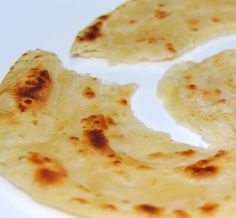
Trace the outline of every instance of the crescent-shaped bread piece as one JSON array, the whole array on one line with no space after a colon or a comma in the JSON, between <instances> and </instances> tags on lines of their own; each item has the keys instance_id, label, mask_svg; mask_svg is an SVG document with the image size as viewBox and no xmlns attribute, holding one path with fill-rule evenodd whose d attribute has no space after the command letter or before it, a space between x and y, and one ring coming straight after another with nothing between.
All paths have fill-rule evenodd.
<instances>
[{"instance_id":1,"label":"crescent-shaped bread piece","mask_svg":"<svg viewBox=\"0 0 236 218\"><path fill-rule=\"evenodd\" d=\"M236 173L236 152L234 148L226 150L211 149L207 150L195 148L171 140L167 134L148 129L134 117L129 105L129 98L135 89L135 85L126 85L104 84L97 79L84 75L79 75L72 71L65 69L55 55L41 50L25 53L10 70L0 86L0 173L8 180L27 193L34 199L41 203L81 217L96 218L110 217L115 218L155 218L197 218L201 217L234 218L236 214L236 193L235 189Z\"/></svg>"},{"instance_id":2,"label":"crescent-shaped bread piece","mask_svg":"<svg viewBox=\"0 0 236 218\"><path fill-rule=\"evenodd\" d=\"M236 15L235 11L236 5L236 0L170 0L166 1L162 0L129 0L109 14L99 17L87 27L78 33L71 49L71 54L86 57L92 57L107 58L111 63L127 62L150 61L159 61L174 58L211 39L224 35L236 32Z\"/></svg>"},{"instance_id":3,"label":"crescent-shaped bread piece","mask_svg":"<svg viewBox=\"0 0 236 218\"><path fill-rule=\"evenodd\" d=\"M201 135L205 141L216 146L221 146L234 145L236 140L236 119L234 115L236 112L236 74L235 67L236 51L225 51L200 63L186 63L174 66L166 73L160 82L158 89L160 97L162 98L167 109L170 113L177 121Z\"/></svg>"}]
</instances>

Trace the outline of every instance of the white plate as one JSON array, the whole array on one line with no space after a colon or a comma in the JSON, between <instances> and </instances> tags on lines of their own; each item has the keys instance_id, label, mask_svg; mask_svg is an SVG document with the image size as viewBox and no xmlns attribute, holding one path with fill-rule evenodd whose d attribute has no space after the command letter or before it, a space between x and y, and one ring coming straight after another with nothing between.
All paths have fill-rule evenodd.
<instances>
[{"instance_id":1,"label":"white plate","mask_svg":"<svg viewBox=\"0 0 236 218\"><path fill-rule=\"evenodd\" d=\"M0 5L0 80L6 74L9 68L21 54L30 49L40 48L57 53L67 67L74 69L82 73L88 73L110 82L129 83L137 83L140 87L132 100L132 107L136 116L150 128L167 132L176 140L198 146L207 146L199 137L188 130L176 124L174 120L166 113L160 101L156 95L156 88L158 81L171 65L187 60L199 61L222 50L236 48L236 37L231 36L212 41L194 50L172 62L152 63L143 63L130 65L122 64L114 66L109 66L106 61L93 59L71 59L68 54L69 49L74 38L77 32L88 24L95 18L113 9L125 0L58 0L42 0L38 1L24 0L11 0L5 1L1 0ZM2 178L0 178L0 218L68 218L69 216L49 208L40 205L18 190Z\"/></svg>"}]
</instances>

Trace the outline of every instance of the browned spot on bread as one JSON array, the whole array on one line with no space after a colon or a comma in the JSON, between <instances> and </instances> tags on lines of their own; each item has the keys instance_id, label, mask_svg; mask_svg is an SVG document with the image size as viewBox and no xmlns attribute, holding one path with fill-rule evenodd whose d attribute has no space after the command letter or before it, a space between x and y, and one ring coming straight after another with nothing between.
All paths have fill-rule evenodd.
<instances>
[{"instance_id":1,"label":"browned spot on bread","mask_svg":"<svg viewBox=\"0 0 236 218\"><path fill-rule=\"evenodd\" d=\"M195 32L199 30L199 28L198 27L194 27L190 29L192 30L191 31Z\"/></svg>"},{"instance_id":2,"label":"browned spot on bread","mask_svg":"<svg viewBox=\"0 0 236 218\"><path fill-rule=\"evenodd\" d=\"M52 85L52 81L49 75L49 73L46 69L42 69L38 67L39 68L32 68L29 72L27 78L24 83L17 84L14 88L14 95L18 105L19 110L22 112L26 111L29 108L33 106L33 104L39 103L40 104L44 103L47 99L50 93L50 92Z\"/></svg>"},{"instance_id":3,"label":"browned spot on bread","mask_svg":"<svg viewBox=\"0 0 236 218\"><path fill-rule=\"evenodd\" d=\"M85 135L87 138L89 143L94 149L103 154L109 155L110 154L114 153L110 147L109 144L109 142L105 135L103 131L101 130L93 129L95 130L89 130L85 131Z\"/></svg>"},{"instance_id":4,"label":"browned spot on bread","mask_svg":"<svg viewBox=\"0 0 236 218\"><path fill-rule=\"evenodd\" d=\"M81 198L71 198L71 201L73 201L77 202L81 204L86 204L89 202L85 199Z\"/></svg>"},{"instance_id":5,"label":"browned spot on bread","mask_svg":"<svg viewBox=\"0 0 236 218\"><path fill-rule=\"evenodd\" d=\"M128 105L128 101L125 99L120 99L119 101L121 105L127 106Z\"/></svg>"},{"instance_id":6,"label":"browned spot on bread","mask_svg":"<svg viewBox=\"0 0 236 218\"><path fill-rule=\"evenodd\" d=\"M73 136L71 136L70 139L74 141L79 141L80 140L79 137Z\"/></svg>"},{"instance_id":7,"label":"browned spot on bread","mask_svg":"<svg viewBox=\"0 0 236 218\"><path fill-rule=\"evenodd\" d=\"M157 6L161 7L165 7L165 4L163 3L161 3Z\"/></svg>"},{"instance_id":8,"label":"browned spot on bread","mask_svg":"<svg viewBox=\"0 0 236 218\"><path fill-rule=\"evenodd\" d=\"M225 80L224 83L226 86L234 91L236 89L236 85L234 79L232 78Z\"/></svg>"},{"instance_id":9,"label":"browned spot on bread","mask_svg":"<svg viewBox=\"0 0 236 218\"><path fill-rule=\"evenodd\" d=\"M26 106L20 103L18 104L18 108L19 108L21 112L23 112L28 108Z\"/></svg>"},{"instance_id":10,"label":"browned spot on bread","mask_svg":"<svg viewBox=\"0 0 236 218\"><path fill-rule=\"evenodd\" d=\"M205 165L210 164L211 161L208 159L203 159L198 161L194 164L197 165L201 166Z\"/></svg>"},{"instance_id":11,"label":"browned spot on bread","mask_svg":"<svg viewBox=\"0 0 236 218\"><path fill-rule=\"evenodd\" d=\"M39 153L35 152L29 152L27 155L27 160L37 166L33 177L34 181L38 183L43 186L48 186L60 183L67 175L67 173L63 166L58 161L48 157L46 157Z\"/></svg>"},{"instance_id":12,"label":"browned spot on bread","mask_svg":"<svg viewBox=\"0 0 236 218\"><path fill-rule=\"evenodd\" d=\"M87 156L88 152L88 151L83 149L79 149L78 152L79 155L83 157L86 156Z\"/></svg>"},{"instance_id":13,"label":"browned spot on bread","mask_svg":"<svg viewBox=\"0 0 236 218\"><path fill-rule=\"evenodd\" d=\"M221 95L222 93L223 92L219 89L212 89L214 90L206 89L202 89L198 88L195 84L189 84L191 85L187 85L187 87L189 90L200 91L202 95L206 97L208 96L212 96L216 97ZM219 99L215 101L217 102L215 103L225 103L225 99L221 101L217 101L220 100L222 99Z\"/></svg>"},{"instance_id":14,"label":"browned spot on bread","mask_svg":"<svg viewBox=\"0 0 236 218\"><path fill-rule=\"evenodd\" d=\"M157 9L155 12L154 17L158 18L159 19L164 19L170 16L172 14L168 12L163 10Z\"/></svg>"},{"instance_id":15,"label":"browned spot on bread","mask_svg":"<svg viewBox=\"0 0 236 218\"><path fill-rule=\"evenodd\" d=\"M25 98L24 103L28 104L32 104L32 100L30 99L26 99Z\"/></svg>"},{"instance_id":16,"label":"browned spot on bread","mask_svg":"<svg viewBox=\"0 0 236 218\"><path fill-rule=\"evenodd\" d=\"M219 150L215 155L211 156L207 159L203 159L196 162L195 164L200 165L204 165L209 164L221 158L226 156L227 155L227 151L223 150Z\"/></svg>"},{"instance_id":17,"label":"browned spot on bread","mask_svg":"<svg viewBox=\"0 0 236 218\"><path fill-rule=\"evenodd\" d=\"M199 20L195 19L191 19L187 21L187 24L190 30L193 31L198 31L199 29L198 24L199 26Z\"/></svg>"},{"instance_id":18,"label":"browned spot on bread","mask_svg":"<svg viewBox=\"0 0 236 218\"><path fill-rule=\"evenodd\" d=\"M53 161L50 159L50 158L42 156L41 154L34 152L29 152L27 156L28 161L29 161L34 164L40 165L45 163Z\"/></svg>"},{"instance_id":19,"label":"browned spot on bread","mask_svg":"<svg viewBox=\"0 0 236 218\"><path fill-rule=\"evenodd\" d=\"M185 173L186 173L193 178L199 179L210 178L214 177L214 176L218 175L220 170L219 167L212 163L214 162L220 158L224 157L227 153L227 152L223 150L219 150L216 154L212 156L207 159L204 159L200 160L193 164L188 166L184 169Z\"/></svg>"},{"instance_id":20,"label":"browned spot on bread","mask_svg":"<svg viewBox=\"0 0 236 218\"><path fill-rule=\"evenodd\" d=\"M194 91L198 89L197 85L193 84L189 84L188 86L187 84L187 89Z\"/></svg>"},{"instance_id":21,"label":"browned spot on bread","mask_svg":"<svg viewBox=\"0 0 236 218\"><path fill-rule=\"evenodd\" d=\"M100 16L95 23L86 29L82 36L78 35L77 38L78 41L94 41L98 38L102 36L102 26L104 22L105 21L107 20L109 16L107 15L102 15L104 16Z\"/></svg>"},{"instance_id":22,"label":"browned spot on bread","mask_svg":"<svg viewBox=\"0 0 236 218\"><path fill-rule=\"evenodd\" d=\"M202 206L199 208L201 212L207 215L214 215L217 211L219 207L219 205L217 203L209 202L207 203L206 203Z\"/></svg>"},{"instance_id":23,"label":"browned spot on bread","mask_svg":"<svg viewBox=\"0 0 236 218\"><path fill-rule=\"evenodd\" d=\"M228 200L232 199L232 196L226 195L223 199L224 201L228 201Z\"/></svg>"},{"instance_id":24,"label":"browned spot on bread","mask_svg":"<svg viewBox=\"0 0 236 218\"><path fill-rule=\"evenodd\" d=\"M136 42L140 42L144 43L153 44L157 43L157 39L153 37L141 37L137 39L136 38Z\"/></svg>"},{"instance_id":25,"label":"browned spot on bread","mask_svg":"<svg viewBox=\"0 0 236 218\"><path fill-rule=\"evenodd\" d=\"M148 40L149 45L150 44L154 44L157 43L157 39L153 37L149 37Z\"/></svg>"},{"instance_id":26,"label":"browned spot on bread","mask_svg":"<svg viewBox=\"0 0 236 218\"><path fill-rule=\"evenodd\" d=\"M186 173L191 177L196 179L200 179L209 178L216 176L219 172L219 171L218 167L217 167L213 165L206 166L202 166L194 165L195 164L191 165L185 168L185 173Z\"/></svg>"},{"instance_id":27,"label":"browned spot on bread","mask_svg":"<svg viewBox=\"0 0 236 218\"><path fill-rule=\"evenodd\" d=\"M181 156L188 157L192 156L197 153L196 152L196 151L192 149L188 149L188 150L176 152L178 154Z\"/></svg>"},{"instance_id":28,"label":"browned spot on bread","mask_svg":"<svg viewBox=\"0 0 236 218\"><path fill-rule=\"evenodd\" d=\"M227 100L225 99L219 99L218 101L217 99L217 104L225 104Z\"/></svg>"},{"instance_id":29,"label":"browned spot on bread","mask_svg":"<svg viewBox=\"0 0 236 218\"><path fill-rule=\"evenodd\" d=\"M94 129L104 130L108 129L108 127L105 116L101 114L97 114L99 115L92 115L88 117L81 120L82 124L84 124L83 128Z\"/></svg>"},{"instance_id":30,"label":"browned spot on bread","mask_svg":"<svg viewBox=\"0 0 236 218\"><path fill-rule=\"evenodd\" d=\"M10 67L10 71L13 71L15 69L15 65L14 65Z\"/></svg>"},{"instance_id":31,"label":"browned spot on bread","mask_svg":"<svg viewBox=\"0 0 236 218\"><path fill-rule=\"evenodd\" d=\"M82 125L83 123L83 128L90 129L107 130L109 126L111 126L115 125L115 123L113 119L111 117L107 116L106 117L102 114L98 114L96 115L92 115L88 117L81 120Z\"/></svg>"},{"instance_id":32,"label":"browned spot on bread","mask_svg":"<svg viewBox=\"0 0 236 218\"><path fill-rule=\"evenodd\" d=\"M116 170L115 172L114 170L114 173L125 178L127 177L127 175L125 171L120 170Z\"/></svg>"},{"instance_id":33,"label":"browned spot on bread","mask_svg":"<svg viewBox=\"0 0 236 218\"><path fill-rule=\"evenodd\" d=\"M146 204L143 204L135 206L136 211L142 213L152 215L161 215L162 211L163 213L163 208L160 208L152 205Z\"/></svg>"},{"instance_id":34,"label":"browned spot on bread","mask_svg":"<svg viewBox=\"0 0 236 218\"><path fill-rule=\"evenodd\" d=\"M122 157L121 157L118 155L114 153L108 155L106 156L110 159L109 166L111 162L111 165L115 166L116 167L122 165L123 161Z\"/></svg>"},{"instance_id":35,"label":"browned spot on bread","mask_svg":"<svg viewBox=\"0 0 236 218\"><path fill-rule=\"evenodd\" d=\"M175 214L177 218L190 218L190 215L185 211L181 209L178 209L174 211L174 215Z\"/></svg>"},{"instance_id":36,"label":"browned spot on bread","mask_svg":"<svg viewBox=\"0 0 236 218\"><path fill-rule=\"evenodd\" d=\"M108 126L112 126L116 125L116 124L113 118L108 116L106 116L106 124L107 122Z\"/></svg>"},{"instance_id":37,"label":"browned spot on bread","mask_svg":"<svg viewBox=\"0 0 236 218\"><path fill-rule=\"evenodd\" d=\"M97 19L105 21L106 20L109 18L109 15L103 15L101 16Z\"/></svg>"},{"instance_id":38,"label":"browned spot on bread","mask_svg":"<svg viewBox=\"0 0 236 218\"><path fill-rule=\"evenodd\" d=\"M120 160L116 160L112 162L112 165L116 166L120 166L122 163L122 161Z\"/></svg>"},{"instance_id":39,"label":"browned spot on bread","mask_svg":"<svg viewBox=\"0 0 236 218\"><path fill-rule=\"evenodd\" d=\"M19 160L25 159L25 156L22 156L18 157L18 161Z\"/></svg>"},{"instance_id":40,"label":"browned spot on bread","mask_svg":"<svg viewBox=\"0 0 236 218\"><path fill-rule=\"evenodd\" d=\"M89 189L80 184L76 186L78 187L77 188L85 192L89 193L91 191Z\"/></svg>"},{"instance_id":41,"label":"browned spot on bread","mask_svg":"<svg viewBox=\"0 0 236 218\"><path fill-rule=\"evenodd\" d=\"M145 165L140 165L136 167L138 170L148 170L152 169L152 167Z\"/></svg>"},{"instance_id":42,"label":"browned spot on bread","mask_svg":"<svg viewBox=\"0 0 236 218\"><path fill-rule=\"evenodd\" d=\"M86 87L83 91L83 95L87 98L91 99L96 97L96 93L89 87Z\"/></svg>"},{"instance_id":43,"label":"browned spot on bread","mask_svg":"<svg viewBox=\"0 0 236 218\"><path fill-rule=\"evenodd\" d=\"M69 139L69 140L72 144L76 144L80 141L79 137L74 136L70 136Z\"/></svg>"},{"instance_id":44,"label":"browned spot on bread","mask_svg":"<svg viewBox=\"0 0 236 218\"><path fill-rule=\"evenodd\" d=\"M79 41L93 41L97 39L97 38L102 36L101 31L102 22L98 22L88 28L84 34L83 36L80 36L76 39Z\"/></svg>"},{"instance_id":45,"label":"browned spot on bread","mask_svg":"<svg viewBox=\"0 0 236 218\"><path fill-rule=\"evenodd\" d=\"M117 158L116 157L116 156L113 152L111 155L110 153L107 157L111 159Z\"/></svg>"},{"instance_id":46,"label":"browned spot on bread","mask_svg":"<svg viewBox=\"0 0 236 218\"><path fill-rule=\"evenodd\" d=\"M152 153L148 155L148 158L152 160L159 158L164 158L165 156L165 154L160 152L154 152L156 153Z\"/></svg>"},{"instance_id":47,"label":"browned spot on bread","mask_svg":"<svg viewBox=\"0 0 236 218\"><path fill-rule=\"evenodd\" d=\"M167 43L166 46L167 50L173 53L176 53L176 49L175 49L173 44L171 43Z\"/></svg>"},{"instance_id":48,"label":"browned spot on bread","mask_svg":"<svg viewBox=\"0 0 236 218\"><path fill-rule=\"evenodd\" d=\"M35 54L34 59L37 59L43 56L41 55L36 55Z\"/></svg>"},{"instance_id":49,"label":"browned spot on bread","mask_svg":"<svg viewBox=\"0 0 236 218\"><path fill-rule=\"evenodd\" d=\"M202 92L203 95L205 96L209 96L211 93L211 91L207 89L203 89Z\"/></svg>"},{"instance_id":50,"label":"browned spot on bread","mask_svg":"<svg viewBox=\"0 0 236 218\"><path fill-rule=\"evenodd\" d=\"M136 23L136 20L130 20L129 23L132 24Z\"/></svg>"},{"instance_id":51,"label":"browned spot on bread","mask_svg":"<svg viewBox=\"0 0 236 218\"><path fill-rule=\"evenodd\" d=\"M108 147L108 141L106 137L103 132L104 131L93 129L95 130L88 131L86 132L89 139L90 144L96 148L99 149L103 149L107 147Z\"/></svg>"},{"instance_id":52,"label":"browned spot on bread","mask_svg":"<svg viewBox=\"0 0 236 218\"><path fill-rule=\"evenodd\" d=\"M227 155L227 151L223 150L219 150L214 156L209 159L212 161L213 161L217 159L221 158Z\"/></svg>"},{"instance_id":53,"label":"browned spot on bread","mask_svg":"<svg viewBox=\"0 0 236 218\"><path fill-rule=\"evenodd\" d=\"M36 182L43 186L49 186L57 184L61 182L67 175L66 171L65 170L61 168L62 169L52 169L45 167L41 167L37 169L36 170L34 178Z\"/></svg>"},{"instance_id":54,"label":"browned spot on bread","mask_svg":"<svg viewBox=\"0 0 236 218\"><path fill-rule=\"evenodd\" d=\"M187 75L183 77L185 78L183 79L190 80L193 78L191 75Z\"/></svg>"},{"instance_id":55,"label":"browned spot on bread","mask_svg":"<svg viewBox=\"0 0 236 218\"><path fill-rule=\"evenodd\" d=\"M43 54L36 54L34 57L34 59L37 59L43 57ZM28 52L27 51L27 53L28 53Z\"/></svg>"},{"instance_id":56,"label":"browned spot on bread","mask_svg":"<svg viewBox=\"0 0 236 218\"><path fill-rule=\"evenodd\" d=\"M211 21L212 19L212 21L218 23L216 22L220 22L220 18L216 17L212 17Z\"/></svg>"},{"instance_id":57,"label":"browned spot on bread","mask_svg":"<svg viewBox=\"0 0 236 218\"><path fill-rule=\"evenodd\" d=\"M122 200L122 203L127 204L131 202L128 200Z\"/></svg>"},{"instance_id":58,"label":"browned spot on bread","mask_svg":"<svg viewBox=\"0 0 236 218\"><path fill-rule=\"evenodd\" d=\"M25 57L28 53L29 52L24 52L22 55L22 57Z\"/></svg>"},{"instance_id":59,"label":"browned spot on bread","mask_svg":"<svg viewBox=\"0 0 236 218\"><path fill-rule=\"evenodd\" d=\"M121 170L115 170L111 172L115 174L118 176L119 179L119 177L127 181L130 181L131 180L131 176L128 172Z\"/></svg>"},{"instance_id":60,"label":"browned spot on bread","mask_svg":"<svg viewBox=\"0 0 236 218\"><path fill-rule=\"evenodd\" d=\"M218 95L222 94L222 91L219 89L215 89L214 92L217 96Z\"/></svg>"},{"instance_id":61,"label":"browned spot on bread","mask_svg":"<svg viewBox=\"0 0 236 218\"><path fill-rule=\"evenodd\" d=\"M100 209L112 211L117 211L117 207L115 205L111 204L103 204L99 206L102 208Z\"/></svg>"},{"instance_id":62,"label":"browned spot on bread","mask_svg":"<svg viewBox=\"0 0 236 218\"><path fill-rule=\"evenodd\" d=\"M137 40L136 38L136 42L145 42L146 40L146 38L142 37L140 39L140 36Z\"/></svg>"},{"instance_id":63,"label":"browned spot on bread","mask_svg":"<svg viewBox=\"0 0 236 218\"><path fill-rule=\"evenodd\" d=\"M199 24L199 20L195 19L191 19L187 21L189 26L195 26Z\"/></svg>"}]
</instances>

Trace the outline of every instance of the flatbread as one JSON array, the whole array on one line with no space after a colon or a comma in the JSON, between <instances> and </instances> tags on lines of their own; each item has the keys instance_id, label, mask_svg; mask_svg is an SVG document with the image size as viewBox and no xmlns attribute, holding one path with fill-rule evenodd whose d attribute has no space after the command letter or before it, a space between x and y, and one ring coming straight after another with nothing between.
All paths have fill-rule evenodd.
<instances>
[{"instance_id":1,"label":"flatbread","mask_svg":"<svg viewBox=\"0 0 236 218\"><path fill-rule=\"evenodd\" d=\"M236 120L234 115L236 112L236 78L235 65L236 51L226 51L208 59L201 63L186 63L174 66L164 76L160 82L158 88L160 97L162 98L167 109L170 113L177 121L201 135L205 141L216 146L221 146L234 145L236 138Z\"/></svg>"},{"instance_id":2,"label":"flatbread","mask_svg":"<svg viewBox=\"0 0 236 218\"><path fill-rule=\"evenodd\" d=\"M114 63L124 62L126 63L142 61L157 61L176 58L195 47L211 39L224 35L236 32L236 15L235 11L236 5L236 0L183 0L179 1L173 0L129 0L119 7L110 13L99 17L83 30L79 32L71 48L71 55L79 55L85 57L94 57L105 58Z\"/></svg>"},{"instance_id":3,"label":"flatbread","mask_svg":"<svg viewBox=\"0 0 236 218\"><path fill-rule=\"evenodd\" d=\"M25 53L10 70L0 86L0 173L8 180L27 193L38 202L81 217L96 218L110 217L115 218L150 218L154 217L163 218L197 218L201 217L234 218L236 214L236 194L235 189L236 173L236 152L233 147L227 150L211 149L206 150L172 141L167 134L148 129L134 117L129 105L129 99L135 89L134 85L126 85L104 84L97 79L84 75L77 74L73 71L65 69L55 55L41 50Z\"/></svg>"}]
</instances>

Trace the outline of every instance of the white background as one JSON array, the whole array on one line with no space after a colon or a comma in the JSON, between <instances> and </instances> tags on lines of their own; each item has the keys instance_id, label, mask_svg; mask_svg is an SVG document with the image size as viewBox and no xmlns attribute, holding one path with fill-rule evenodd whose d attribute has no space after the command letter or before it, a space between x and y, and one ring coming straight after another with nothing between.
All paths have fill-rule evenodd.
<instances>
[{"instance_id":1,"label":"white background","mask_svg":"<svg viewBox=\"0 0 236 218\"><path fill-rule=\"evenodd\" d=\"M0 79L2 79L10 67L20 55L28 50L39 48L57 53L67 67L74 69L82 73L88 73L103 79L107 82L130 83L136 83L140 86L132 100L132 108L136 116L150 128L167 132L176 140L198 146L207 145L200 138L186 129L176 124L174 120L166 113L161 103L156 94L156 89L158 81L171 65L187 60L199 61L222 50L232 48L236 48L236 37L232 36L212 41L171 62L155 63L143 63L130 65L122 64L114 66L109 66L105 60L75 58L71 59L68 53L75 36L79 30L83 28L87 25L95 18L113 9L125 0L41 0L37 1L27 0L0 0ZM0 177L0 218L67 218L68 216L62 213L49 209L34 202L27 196Z\"/></svg>"}]
</instances>

